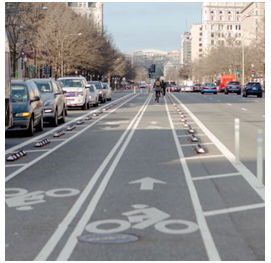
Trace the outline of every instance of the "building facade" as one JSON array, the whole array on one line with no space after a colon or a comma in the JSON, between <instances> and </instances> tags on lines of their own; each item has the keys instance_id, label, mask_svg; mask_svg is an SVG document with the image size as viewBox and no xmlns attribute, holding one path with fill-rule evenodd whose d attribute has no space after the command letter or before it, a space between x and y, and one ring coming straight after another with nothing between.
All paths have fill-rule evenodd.
<instances>
[{"instance_id":1,"label":"building facade","mask_svg":"<svg viewBox=\"0 0 271 263\"><path fill-rule=\"evenodd\" d=\"M246 4L246 5L241 12L241 18L242 38L242 42L244 46L248 46L255 37L257 38L258 34L262 34L264 30L265 22L265 3L263 2L251 2Z\"/></svg>"},{"instance_id":2,"label":"building facade","mask_svg":"<svg viewBox=\"0 0 271 263\"><path fill-rule=\"evenodd\" d=\"M89 19L93 19L94 22L97 26L98 31L102 34L103 34L103 3L99 2L68 2L66 3L67 7L72 8L72 10L78 14L79 14L88 18Z\"/></svg>"},{"instance_id":3,"label":"building facade","mask_svg":"<svg viewBox=\"0 0 271 263\"><path fill-rule=\"evenodd\" d=\"M185 32L184 32L181 38L181 49L180 62L182 65L187 64L191 62L191 33L187 31Z\"/></svg>"},{"instance_id":4,"label":"building facade","mask_svg":"<svg viewBox=\"0 0 271 263\"><path fill-rule=\"evenodd\" d=\"M203 53L207 53L216 45L241 45L241 12L247 3L245 2L204 2L202 6L202 43Z\"/></svg>"},{"instance_id":5,"label":"building facade","mask_svg":"<svg viewBox=\"0 0 271 263\"><path fill-rule=\"evenodd\" d=\"M193 24L191 27L191 61L193 62L198 59L202 57L202 24Z\"/></svg>"}]
</instances>

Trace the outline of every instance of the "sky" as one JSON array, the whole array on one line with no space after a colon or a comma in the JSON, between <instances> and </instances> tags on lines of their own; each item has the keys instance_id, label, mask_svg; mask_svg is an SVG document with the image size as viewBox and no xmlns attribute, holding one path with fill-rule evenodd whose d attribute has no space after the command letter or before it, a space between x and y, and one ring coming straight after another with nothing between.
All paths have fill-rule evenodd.
<instances>
[{"instance_id":1,"label":"sky","mask_svg":"<svg viewBox=\"0 0 271 263\"><path fill-rule=\"evenodd\" d=\"M201 22L201 10L202 2L127 2L104 2L104 28L113 38L115 44L122 53L128 54L132 54L134 50L143 49L158 49L164 51L170 51L180 49L181 43L181 36L183 32L190 29L192 24Z\"/></svg>"}]
</instances>

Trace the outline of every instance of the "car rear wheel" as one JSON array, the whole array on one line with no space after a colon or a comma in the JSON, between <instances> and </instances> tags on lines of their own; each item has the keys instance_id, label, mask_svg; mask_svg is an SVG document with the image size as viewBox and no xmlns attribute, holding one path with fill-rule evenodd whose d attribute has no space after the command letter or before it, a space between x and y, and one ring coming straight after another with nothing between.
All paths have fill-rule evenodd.
<instances>
[{"instance_id":1,"label":"car rear wheel","mask_svg":"<svg viewBox=\"0 0 271 263\"><path fill-rule=\"evenodd\" d=\"M62 117L60 121L61 123L65 123L66 121L65 117L66 117L64 108L63 107L62 116Z\"/></svg>"},{"instance_id":2,"label":"car rear wheel","mask_svg":"<svg viewBox=\"0 0 271 263\"><path fill-rule=\"evenodd\" d=\"M39 124L36 126L36 130L39 131L43 131L43 116L41 116Z\"/></svg>"},{"instance_id":3,"label":"car rear wheel","mask_svg":"<svg viewBox=\"0 0 271 263\"><path fill-rule=\"evenodd\" d=\"M260 95L257 95L257 97L262 98L262 94L258 94Z\"/></svg>"},{"instance_id":4,"label":"car rear wheel","mask_svg":"<svg viewBox=\"0 0 271 263\"><path fill-rule=\"evenodd\" d=\"M53 125L51 126L57 127L58 125L58 112L56 108L55 113L55 115L53 119L52 120L51 124Z\"/></svg>"}]
</instances>

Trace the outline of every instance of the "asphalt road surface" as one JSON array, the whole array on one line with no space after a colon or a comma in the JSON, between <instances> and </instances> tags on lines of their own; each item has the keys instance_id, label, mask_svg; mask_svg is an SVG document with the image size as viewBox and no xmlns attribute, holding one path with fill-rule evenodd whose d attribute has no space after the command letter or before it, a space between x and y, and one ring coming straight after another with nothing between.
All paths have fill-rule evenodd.
<instances>
[{"instance_id":1,"label":"asphalt road surface","mask_svg":"<svg viewBox=\"0 0 271 263\"><path fill-rule=\"evenodd\" d=\"M38 260L85 261L173 260L177 261L224 260L256 261L265 259L265 186L259 184L256 176L257 129L264 129L265 122L264 115L265 98L243 98L237 95L208 95L175 93L169 94L158 103L154 102L154 94L144 91L135 94L131 91L121 91L113 93L113 101L87 111L71 110L66 123L56 128L46 127L42 133L36 133L33 138L22 137L17 134L6 137L6 157L20 150L26 151L27 155L14 162L6 162L5 260L10 261ZM234 118L240 118L240 163L235 161L234 126ZM180 111L194 131L205 153L197 154L197 143L191 141L191 136L181 120ZM49 139L51 143L39 148L34 146L41 139ZM100 109L103 113L89 120L84 119ZM63 129L66 133L60 137L53 137L54 133ZM69 132L65 129L72 124L77 128ZM77 120L84 120L83 124L77 124Z\"/></svg>"}]
</instances>

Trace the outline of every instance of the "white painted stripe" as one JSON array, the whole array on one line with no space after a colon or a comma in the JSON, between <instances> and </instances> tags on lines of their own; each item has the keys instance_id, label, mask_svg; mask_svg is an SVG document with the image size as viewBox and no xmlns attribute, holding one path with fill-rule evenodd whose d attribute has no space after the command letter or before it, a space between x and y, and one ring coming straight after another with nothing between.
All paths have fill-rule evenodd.
<instances>
[{"instance_id":1,"label":"white painted stripe","mask_svg":"<svg viewBox=\"0 0 271 263\"><path fill-rule=\"evenodd\" d=\"M5 165L5 167L14 167L23 166L27 164L11 164L9 165Z\"/></svg>"},{"instance_id":2,"label":"white painted stripe","mask_svg":"<svg viewBox=\"0 0 271 263\"><path fill-rule=\"evenodd\" d=\"M61 127L57 127L49 131L31 139L24 142L9 149L5 151L5 154L8 154L17 150L18 149L22 148L27 145L32 143L55 132L60 131L58 130L62 127L60 126ZM72 120L69 122L65 123L65 126L67 126L89 115L90 115L98 110L100 110L124 98L126 98L130 96L134 97L134 94L129 94L108 104L102 107L89 112L77 118Z\"/></svg>"},{"instance_id":3,"label":"white painted stripe","mask_svg":"<svg viewBox=\"0 0 271 263\"><path fill-rule=\"evenodd\" d=\"M102 196L112 175L128 145L133 136L134 133L137 128L142 117L147 109L148 105L152 98L152 95L150 95L147 100L138 113L134 120L136 120L136 123L133 122L133 126L130 131L130 132L113 162L108 170L96 192L89 204L83 215L79 221L77 225L67 241L64 247L61 251L56 261L67 261L71 255L78 242L78 238L83 232L86 226L90 220L100 199Z\"/></svg>"},{"instance_id":4,"label":"white painted stripe","mask_svg":"<svg viewBox=\"0 0 271 263\"><path fill-rule=\"evenodd\" d=\"M243 108L241 108L242 110L247 111L247 109Z\"/></svg>"},{"instance_id":5,"label":"white painted stripe","mask_svg":"<svg viewBox=\"0 0 271 263\"><path fill-rule=\"evenodd\" d=\"M195 177L194 176L193 181L202 180L208 179L219 178L234 176L242 175L239 173L229 173L227 174L212 175L208 176Z\"/></svg>"},{"instance_id":6,"label":"white painted stripe","mask_svg":"<svg viewBox=\"0 0 271 263\"><path fill-rule=\"evenodd\" d=\"M65 233L71 223L74 219L91 192L93 188L99 179L104 170L117 151L121 144L124 140L127 134L134 124L136 120L147 103L149 103L153 94L150 94L148 98L138 112L118 141L95 173L92 177L88 184L82 192L78 199L69 212L59 225L57 229L44 246L34 260L37 261L43 261L47 260ZM140 94L138 92L136 96Z\"/></svg>"},{"instance_id":7,"label":"white painted stripe","mask_svg":"<svg viewBox=\"0 0 271 263\"><path fill-rule=\"evenodd\" d=\"M198 125L201 129L224 155L235 168L238 172L240 172L245 179L259 196L264 200L265 200L265 187L259 188L256 187L258 183L257 184L257 179L255 175L244 165L241 162L238 164L235 163L235 156L207 129L191 111L174 95L170 95L172 96L176 99L194 120Z\"/></svg>"},{"instance_id":8,"label":"white painted stripe","mask_svg":"<svg viewBox=\"0 0 271 263\"><path fill-rule=\"evenodd\" d=\"M202 159L215 158L222 158L226 156L222 155L202 155L198 154L200 155L189 157L184 157L185 160Z\"/></svg>"},{"instance_id":9,"label":"white painted stripe","mask_svg":"<svg viewBox=\"0 0 271 263\"><path fill-rule=\"evenodd\" d=\"M17 170L5 178L5 182L9 181L10 180L20 173L47 156L61 147L84 132L90 128L98 122L112 113L125 104L140 94L136 94L136 95L131 97L131 98L119 105L114 109L106 114L102 117L98 119L93 122L87 127L86 127L82 130L81 130L77 133L61 143L49 151L48 151L44 154L33 160L23 167ZM43 135L42 137L44 137ZM35 139L37 139L36 137Z\"/></svg>"},{"instance_id":10,"label":"white painted stripe","mask_svg":"<svg viewBox=\"0 0 271 263\"><path fill-rule=\"evenodd\" d=\"M204 215L207 216L212 216L224 214L236 212L246 211L249 210L261 208L265 207L265 203L261 203L259 204L255 204L251 205L243 206L236 207L223 209L211 211L208 211L204 212Z\"/></svg>"},{"instance_id":11,"label":"white painted stripe","mask_svg":"<svg viewBox=\"0 0 271 263\"><path fill-rule=\"evenodd\" d=\"M209 260L215 261L219 261L221 260L217 249L205 218L203 214L202 207L200 203L199 197L197 193L196 189L192 180L192 177L189 170L188 165L186 161L181 147L180 146L176 131L175 131L168 108L166 100L165 99L167 114L168 112L168 117L173 136L175 143L179 156L181 165L182 165L185 177L190 194L194 209L197 220L202 237Z\"/></svg>"},{"instance_id":12,"label":"white painted stripe","mask_svg":"<svg viewBox=\"0 0 271 263\"><path fill-rule=\"evenodd\" d=\"M37 149L35 150L25 150L26 153L39 152L43 152L50 151L50 149ZM12 152L14 153L10 153L13 154L18 153L16 152Z\"/></svg>"},{"instance_id":13,"label":"white painted stripe","mask_svg":"<svg viewBox=\"0 0 271 263\"><path fill-rule=\"evenodd\" d=\"M192 143L194 144L190 143L192 144L182 144L179 146L183 147L192 146L197 146L199 143ZM214 143L201 143L199 144L202 145L211 145Z\"/></svg>"},{"instance_id":14,"label":"white painted stripe","mask_svg":"<svg viewBox=\"0 0 271 263\"><path fill-rule=\"evenodd\" d=\"M265 115L263 115L263 118L265 118Z\"/></svg>"},{"instance_id":15,"label":"white painted stripe","mask_svg":"<svg viewBox=\"0 0 271 263\"><path fill-rule=\"evenodd\" d=\"M227 103L227 105L231 106L233 104Z\"/></svg>"}]
</instances>

